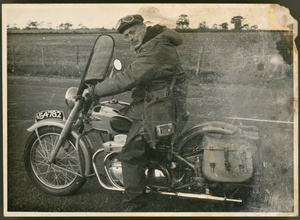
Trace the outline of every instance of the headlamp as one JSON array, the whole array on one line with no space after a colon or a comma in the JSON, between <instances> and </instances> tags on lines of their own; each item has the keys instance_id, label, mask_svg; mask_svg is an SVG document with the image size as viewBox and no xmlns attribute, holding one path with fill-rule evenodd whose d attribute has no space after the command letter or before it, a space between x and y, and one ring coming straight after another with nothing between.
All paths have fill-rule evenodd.
<instances>
[{"instance_id":1,"label":"headlamp","mask_svg":"<svg viewBox=\"0 0 300 220\"><path fill-rule=\"evenodd\" d=\"M75 106L76 98L78 90L78 88L76 87L70 87L66 92L65 97L65 101L67 106L71 109Z\"/></svg>"}]
</instances>

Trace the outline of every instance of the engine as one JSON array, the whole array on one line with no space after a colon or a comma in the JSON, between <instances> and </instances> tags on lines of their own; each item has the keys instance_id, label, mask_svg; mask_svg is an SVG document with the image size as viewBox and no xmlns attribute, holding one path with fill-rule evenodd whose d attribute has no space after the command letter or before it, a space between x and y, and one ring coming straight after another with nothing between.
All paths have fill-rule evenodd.
<instances>
[{"instance_id":1,"label":"engine","mask_svg":"<svg viewBox=\"0 0 300 220\"><path fill-rule=\"evenodd\" d=\"M203 187L203 178L200 170L197 175L190 165L189 167L185 162L181 161L172 161L172 157L170 155L170 148L166 145L162 145L158 146L152 157L156 159L151 159L148 163L147 169L145 171L147 186L153 189L164 189L168 190L171 187L179 188L184 190L190 188L189 186L194 186ZM122 166L120 158L120 154L123 147L125 145L126 135L117 135L114 137L114 141L110 141L103 144L106 155L104 159L105 167L106 172L110 179L113 184L118 187L123 187L124 185L123 177L122 172ZM195 165L198 159L199 169L201 169L202 154L198 152L193 152L188 155L186 154L183 160L187 161L191 164Z\"/></svg>"},{"instance_id":2,"label":"engine","mask_svg":"<svg viewBox=\"0 0 300 220\"><path fill-rule=\"evenodd\" d=\"M152 160L149 167L145 170L146 179L148 187L157 188L166 187L169 185L170 181L170 175L167 169L157 163L154 163ZM122 171L122 166L119 153L109 153L105 158L105 168L113 183L118 185L119 186L124 186Z\"/></svg>"},{"instance_id":3,"label":"engine","mask_svg":"<svg viewBox=\"0 0 300 220\"><path fill-rule=\"evenodd\" d=\"M124 185L123 181L122 168L121 162L117 156L115 154L114 157L111 158L109 162L110 165L107 168L109 174L113 181L114 182L120 186L122 186Z\"/></svg>"}]
</instances>

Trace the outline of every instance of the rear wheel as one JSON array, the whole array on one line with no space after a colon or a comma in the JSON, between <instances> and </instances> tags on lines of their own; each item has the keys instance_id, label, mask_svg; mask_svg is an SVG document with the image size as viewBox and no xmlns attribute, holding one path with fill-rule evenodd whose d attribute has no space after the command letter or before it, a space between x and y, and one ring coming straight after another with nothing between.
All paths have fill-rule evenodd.
<instances>
[{"instance_id":1,"label":"rear wheel","mask_svg":"<svg viewBox=\"0 0 300 220\"><path fill-rule=\"evenodd\" d=\"M49 194L56 195L68 195L73 193L80 189L87 180L78 175L80 172L80 165L84 165L85 163L82 151L79 148L78 152L76 151L75 138L70 135L65 142L59 151L53 163L52 164L48 163L50 155L58 140L62 129L53 126L39 128L38 132L39 136L34 131L30 136L26 144L24 154L25 168L30 178L38 188Z\"/></svg>"}]
</instances>

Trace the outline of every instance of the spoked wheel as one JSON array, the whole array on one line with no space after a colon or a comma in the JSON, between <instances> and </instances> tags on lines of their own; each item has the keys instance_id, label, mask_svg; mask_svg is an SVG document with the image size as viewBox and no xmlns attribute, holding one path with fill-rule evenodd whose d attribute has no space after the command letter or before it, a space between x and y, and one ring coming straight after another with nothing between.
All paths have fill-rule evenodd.
<instances>
[{"instance_id":1,"label":"spoked wheel","mask_svg":"<svg viewBox=\"0 0 300 220\"><path fill-rule=\"evenodd\" d=\"M58 140L62 129L57 127L50 126L41 128L38 130L39 136L33 131L26 144L24 154L25 164L25 168L29 176L38 188L39 188L45 192L54 195L68 195L74 193L82 187L87 180L79 176L80 170L80 165L84 165L84 158L80 149L76 151L75 137L69 136L59 151L53 163L51 165L49 162L50 155Z\"/></svg>"}]
</instances>

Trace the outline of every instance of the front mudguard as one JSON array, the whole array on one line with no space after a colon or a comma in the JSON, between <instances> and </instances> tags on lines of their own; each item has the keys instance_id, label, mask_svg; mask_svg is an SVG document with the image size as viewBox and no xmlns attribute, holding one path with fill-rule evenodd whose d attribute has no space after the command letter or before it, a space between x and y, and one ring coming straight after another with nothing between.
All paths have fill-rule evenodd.
<instances>
[{"instance_id":1,"label":"front mudguard","mask_svg":"<svg viewBox=\"0 0 300 220\"><path fill-rule=\"evenodd\" d=\"M79 145L81 148L85 159L84 170L81 167L82 172L84 172L80 174L84 177L87 177L95 172L93 172L92 163L92 157L93 153L92 144L88 136L79 134L79 133L73 130L72 129L71 135L75 138L76 142L80 137ZM38 132L39 128L50 126L58 127L63 129L65 125L65 120L51 118L49 119L45 119L37 122L27 129L27 131L32 132Z\"/></svg>"},{"instance_id":2,"label":"front mudguard","mask_svg":"<svg viewBox=\"0 0 300 220\"><path fill-rule=\"evenodd\" d=\"M254 126L237 126L223 122L217 121L212 121L210 122L206 122L195 126L189 129L182 134L179 138L176 146L176 150L179 152L184 145L195 136L203 136L204 134L211 133L216 133L228 135L232 135L236 133L238 133L241 137L243 136L248 138L257 142L257 146L258 145L260 140L257 128Z\"/></svg>"}]
</instances>

